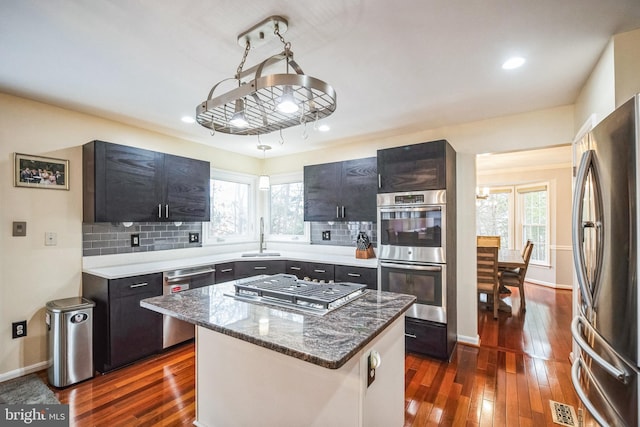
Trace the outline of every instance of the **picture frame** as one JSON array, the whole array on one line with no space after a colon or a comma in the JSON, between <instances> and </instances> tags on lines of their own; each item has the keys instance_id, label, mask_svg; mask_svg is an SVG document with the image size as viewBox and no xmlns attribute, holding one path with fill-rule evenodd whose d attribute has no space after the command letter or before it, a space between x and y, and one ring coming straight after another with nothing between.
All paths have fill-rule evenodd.
<instances>
[{"instance_id":1,"label":"picture frame","mask_svg":"<svg viewBox=\"0 0 640 427\"><path fill-rule=\"evenodd\" d=\"M14 187L38 188L45 189L69 190L69 160L45 157L18 153L14 153Z\"/></svg>"}]
</instances>

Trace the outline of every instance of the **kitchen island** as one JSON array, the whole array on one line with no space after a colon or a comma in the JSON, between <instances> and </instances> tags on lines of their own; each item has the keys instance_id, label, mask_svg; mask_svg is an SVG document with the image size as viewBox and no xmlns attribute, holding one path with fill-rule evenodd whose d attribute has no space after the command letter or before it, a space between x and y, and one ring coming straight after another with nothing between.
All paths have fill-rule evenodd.
<instances>
[{"instance_id":1,"label":"kitchen island","mask_svg":"<svg viewBox=\"0 0 640 427\"><path fill-rule=\"evenodd\" d=\"M341 307L322 316L263 303L242 301L233 297L235 281L165 296L146 299L140 303L143 307L196 324L196 425L201 426L365 426L402 426L404 419L404 314L416 298L412 296L367 290L363 295ZM381 362L375 372L375 380L368 385L369 365L372 353Z\"/></svg>"}]
</instances>

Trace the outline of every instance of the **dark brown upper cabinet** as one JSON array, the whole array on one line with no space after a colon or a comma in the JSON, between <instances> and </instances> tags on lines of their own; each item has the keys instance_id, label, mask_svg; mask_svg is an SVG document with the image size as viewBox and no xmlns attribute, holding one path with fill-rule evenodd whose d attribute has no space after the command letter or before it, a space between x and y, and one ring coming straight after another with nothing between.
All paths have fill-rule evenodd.
<instances>
[{"instance_id":1,"label":"dark brown upper cabinet","mask_svg":"<svg viewBox=\"0 0 640 427\"><path fill-rule=\"evenodd\" d=\"M360 159L308 166L304 166L304 221L376 221L377 165L375 157Z\"/></svg>"},{"instance_id":2,"label":"dark brown upper cabinet","mask_svg":"<svg viewBox=\"0 0 640 427\"><path fill-rule=\"evenodd\" d=\"M377 151L377 170L379 175L378 192L383 193L447 189L447 183L455 181L455 152L445 139L436 141L384 149Z\"/></svg>"},{"instance_id":3,"label":"dark brown upper cabinet","mask_svg":"<svg viewBox=\"0 0 640 427\"><path fill-rule=\"evenodd\" d=\"M101 222L151 222L178 221L191 222L210 221L210 169L209 162L181 157L102 141L93 141L83 146L83 219L84 223Z\"/></svg>"}]
</instances>

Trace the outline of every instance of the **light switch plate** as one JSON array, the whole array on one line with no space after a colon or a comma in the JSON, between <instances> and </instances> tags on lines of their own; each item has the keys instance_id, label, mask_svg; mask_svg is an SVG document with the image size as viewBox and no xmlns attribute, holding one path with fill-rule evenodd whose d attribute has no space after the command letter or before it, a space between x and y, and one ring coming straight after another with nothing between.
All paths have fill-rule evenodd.
<instances>
[{"instance_id":1,"label":"light switch plate","mask_svg":"<svg viewBox=\"0 0 640 427\"><path fill-rule=\"evenodd\" d=\"M45 235L45 246L53 246L57 245L57 234L54 232L46 232Z\"/></svg>"},{"instance_id":2,"label":"light switch plate","mask_svg":"<svg viewBox=\"0 0 640 427\"><path fill-rule=\"evenodd\" d=\"M26 229L27 223L23 221L14 221L12 224L13 236L26 236Z\"/></svg>"}]
</instances>

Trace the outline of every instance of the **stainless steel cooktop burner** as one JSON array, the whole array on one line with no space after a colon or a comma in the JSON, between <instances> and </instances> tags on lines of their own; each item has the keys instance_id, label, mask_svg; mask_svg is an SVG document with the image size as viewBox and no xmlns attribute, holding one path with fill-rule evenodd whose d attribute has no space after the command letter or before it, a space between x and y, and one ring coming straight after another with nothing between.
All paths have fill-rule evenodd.
<instances>
[{"instance_id":1,"label":"stainless steel cooktop burner","mask_svg":"<svg viewBox=\"0 0 640 427\"><path fill-rule=\"evenodd\" d=\"M293 275L282 274L267 276L262 276L258 278L238 281L235 285L235 298L252 302L263 302L300 310L311 313L325 314L357 298L366 292L366 285L350 283L321 283L302 280Z\"/></svg>"}]
</instances>

